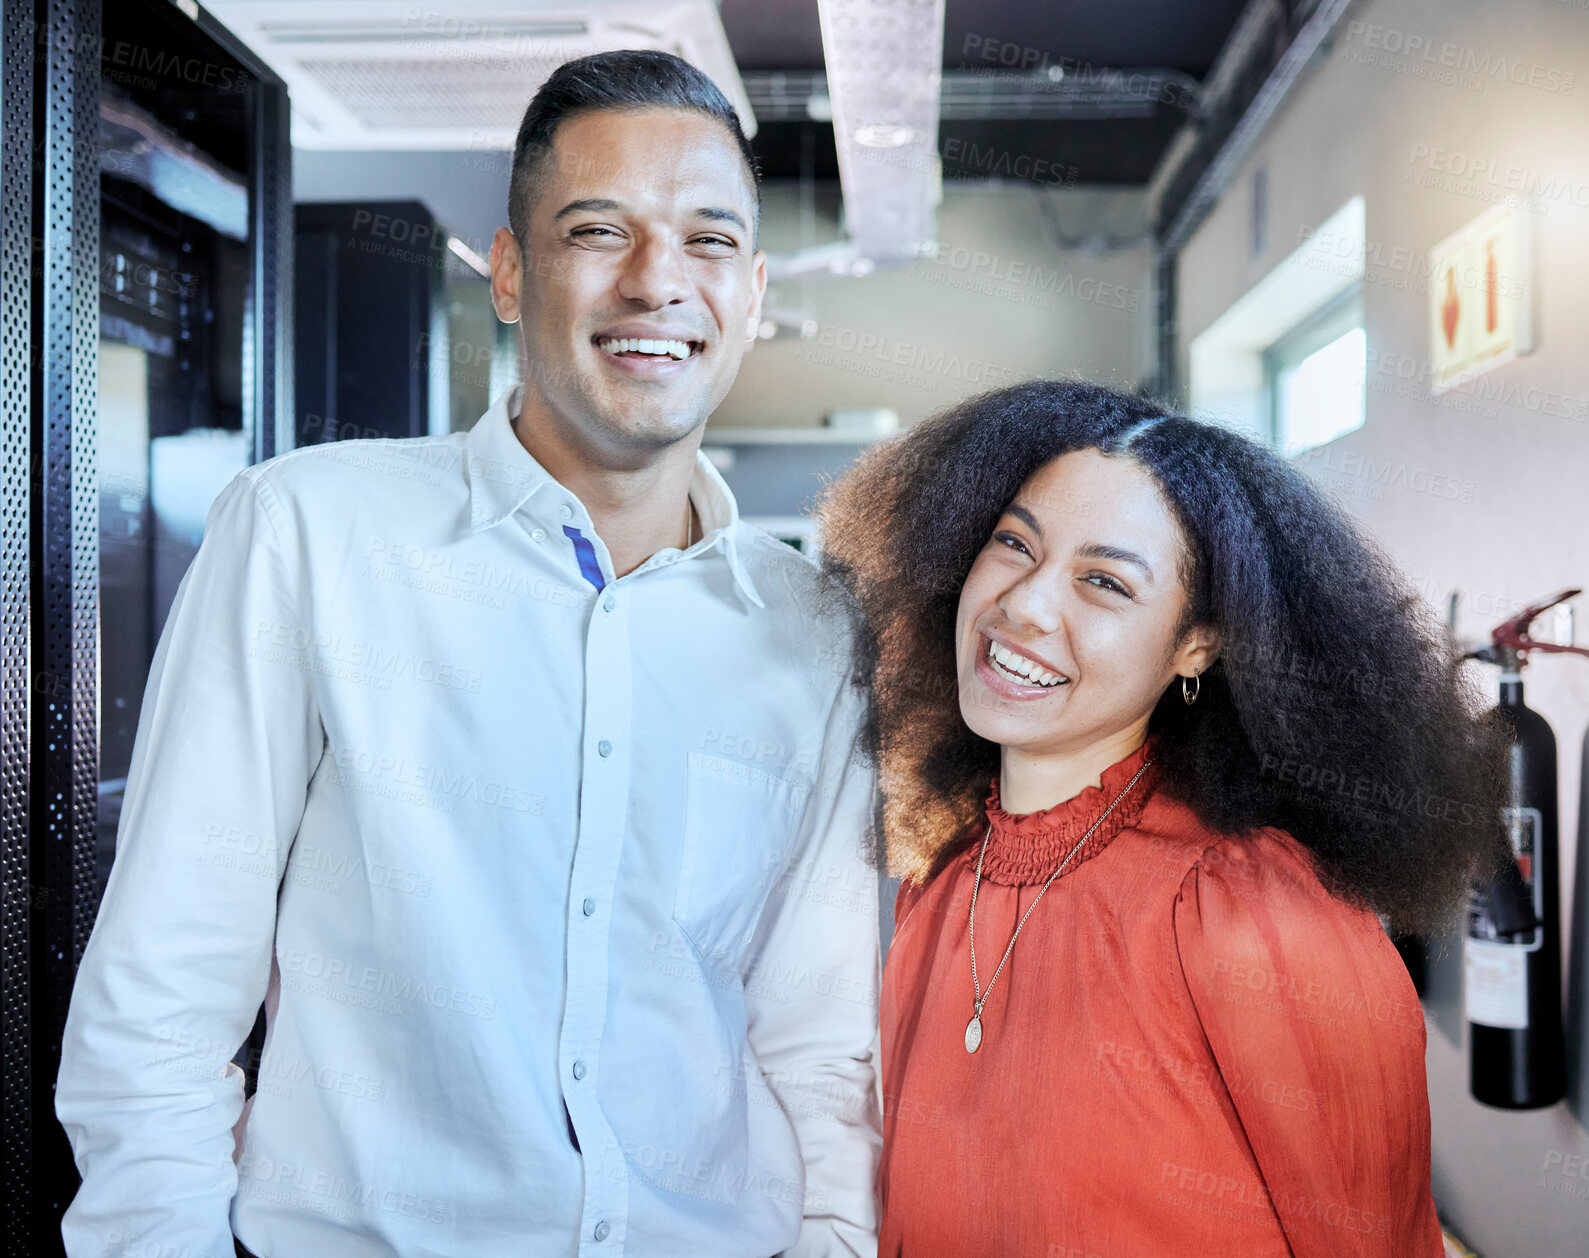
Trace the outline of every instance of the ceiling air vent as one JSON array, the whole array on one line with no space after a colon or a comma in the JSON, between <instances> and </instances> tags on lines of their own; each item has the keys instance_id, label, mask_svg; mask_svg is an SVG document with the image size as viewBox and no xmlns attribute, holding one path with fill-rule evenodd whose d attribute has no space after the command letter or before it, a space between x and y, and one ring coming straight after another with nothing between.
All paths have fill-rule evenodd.
<instances>
[{"instance_id":1,"label":"ceiling air vent","mask_svg":"<svg viewBox=\"0 0 1589 1258\"><path fill-rule=\"evenodd\" d=\"M625 48L655 48L675 53L708 73L734 104L749 135L756 126L713 0L593 0L583 8L533 3L454 3L432 0L424 6L351 0L210 0L207 8L286 81L293 105L293 144L303 148L355 150L510 149L526 103L553 68L567 60L596 52Z\"/></svg>"}]
</instances>

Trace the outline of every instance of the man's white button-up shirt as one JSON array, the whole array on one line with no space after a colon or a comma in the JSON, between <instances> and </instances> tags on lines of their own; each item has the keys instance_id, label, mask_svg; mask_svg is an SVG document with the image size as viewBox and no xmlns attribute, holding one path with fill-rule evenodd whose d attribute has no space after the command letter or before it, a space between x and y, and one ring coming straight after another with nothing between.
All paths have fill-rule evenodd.
<instances>
[{"instance_id":1,"label":"man's white button-up shirt","mask_svg":"<svg viewBox=\"0 0 1589 1258\"><path fill-rule=\"evenodd\" d=\"M740 519L728 487L699 456L690 491L706 535L686 551L668 547L620 578L580 501L544 471L514 436L510 393L465 436L335 444L296 451L245 471L219 497L161 639L144 700L110 883L74 989L56 1101L85 1179L63 1225L72 1258L118 1254L231 1255L231 1229L261 1258L523 1255L816 1255L872 1252L877 1126L873 1053L878 987L876 876L863 851L873 777L853 753L861 706L848 681L849 629L823 606L813 565ZM234 1056L264 1002L270 1027L248 1105Z\"/></svg>"}]
</instances>

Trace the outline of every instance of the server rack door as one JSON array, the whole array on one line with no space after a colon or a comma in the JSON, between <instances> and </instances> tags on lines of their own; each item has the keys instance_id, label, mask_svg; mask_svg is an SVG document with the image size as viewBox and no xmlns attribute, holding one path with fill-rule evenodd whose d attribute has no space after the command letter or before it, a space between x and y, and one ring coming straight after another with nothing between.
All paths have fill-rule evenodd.
<instances>
[{"instance_id":1,"label":"server rack door","mask_svg":"<svg viewBox=\"0 0 1589 1258\"><path fill-rule=\"evenodd\" d=\"M0 990L5 1018L0 1029L0 1177L9 1209L0 1214L0 1255L61 1253L59 1219L76 1188L75 1169L52 1103L66 1009L112 858L120 794L154 642L221 477L291 444L291 352L282 335L292 276L283 256L292 234L286 92L280 81L200 9L196 18L162 0L1 0L0 104L7 125L0 132L0 424L5 428L0 685L4 686L0 831Z\"/></svg>"}]
</instances>

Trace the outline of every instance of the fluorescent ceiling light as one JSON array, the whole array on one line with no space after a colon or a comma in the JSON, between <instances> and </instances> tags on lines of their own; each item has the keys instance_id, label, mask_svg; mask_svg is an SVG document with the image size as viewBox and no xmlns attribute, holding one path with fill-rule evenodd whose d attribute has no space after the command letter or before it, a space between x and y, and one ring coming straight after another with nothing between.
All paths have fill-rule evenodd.
<instances>
[{"instance_id":1,"label":"fluorescent ceiling light","mask_svg":"<svg viewBox=\"0 0 1589 1258\"><path fill-rule=\"evenodd\" d=\"M447 240L447 246L450 251L483 278L490 278L490 269L487 261L456 236L449 236Z\"/></svg>"},{"instance_id":2,"label":"fluorescent ceiling light","mask_svg":"<svg viewBox=\"0 0 1589 1258\"><path fill-rule=\"evenodd\" d=\"M854 136L856 143L869 148L899 148L911 143L916 134L911 127L897 124L870 124L858 128Z\"/></svg>"}]
</instances>

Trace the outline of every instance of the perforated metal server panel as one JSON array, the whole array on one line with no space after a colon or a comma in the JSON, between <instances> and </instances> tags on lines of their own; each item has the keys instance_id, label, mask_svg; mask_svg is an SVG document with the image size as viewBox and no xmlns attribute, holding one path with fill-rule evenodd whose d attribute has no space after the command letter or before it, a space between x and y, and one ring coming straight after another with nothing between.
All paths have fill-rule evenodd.
<instances>
[{"instance_id":1,"label":"perforated metal server panel","mask_svg":"<svg viewBox=\"0 0 1589 1258\"><path fill-rule=\"evenodd\" d=\"M32 943L32 1013L34 1254L59 1251L53 1223L74 1189L75 1175L60 1125L38 1121L53 1112L53 1089L72 981L97 910L94 841L98 787L98 505L96 464L99 220L98 128L100 0L41 0L36 10L44 39L34 70L45 78L35 89L35 229L39 235L35 338L33 553L34 557L31 873L43 899Z\"/></svg>"},{"instance_id":2,"label":"perforated metal server panel","mask_svg":"<svg viewBox=\"0 0 1589 1258\"><path fill-rule=\"evenodd\" d=\"M28 1192L31 1186L30 950L28 833L29 711L29 541L31 430L30 282L32 181L31 160L33 73L31 34L33 5L0 0L0 193L0 428L4 428L0 485L0 694L3 698L3 726L0 730L0 1015L0 1180L7 1219L0 1244L7 1256L27 1253Z\"/></svg>"}]
</instances>

